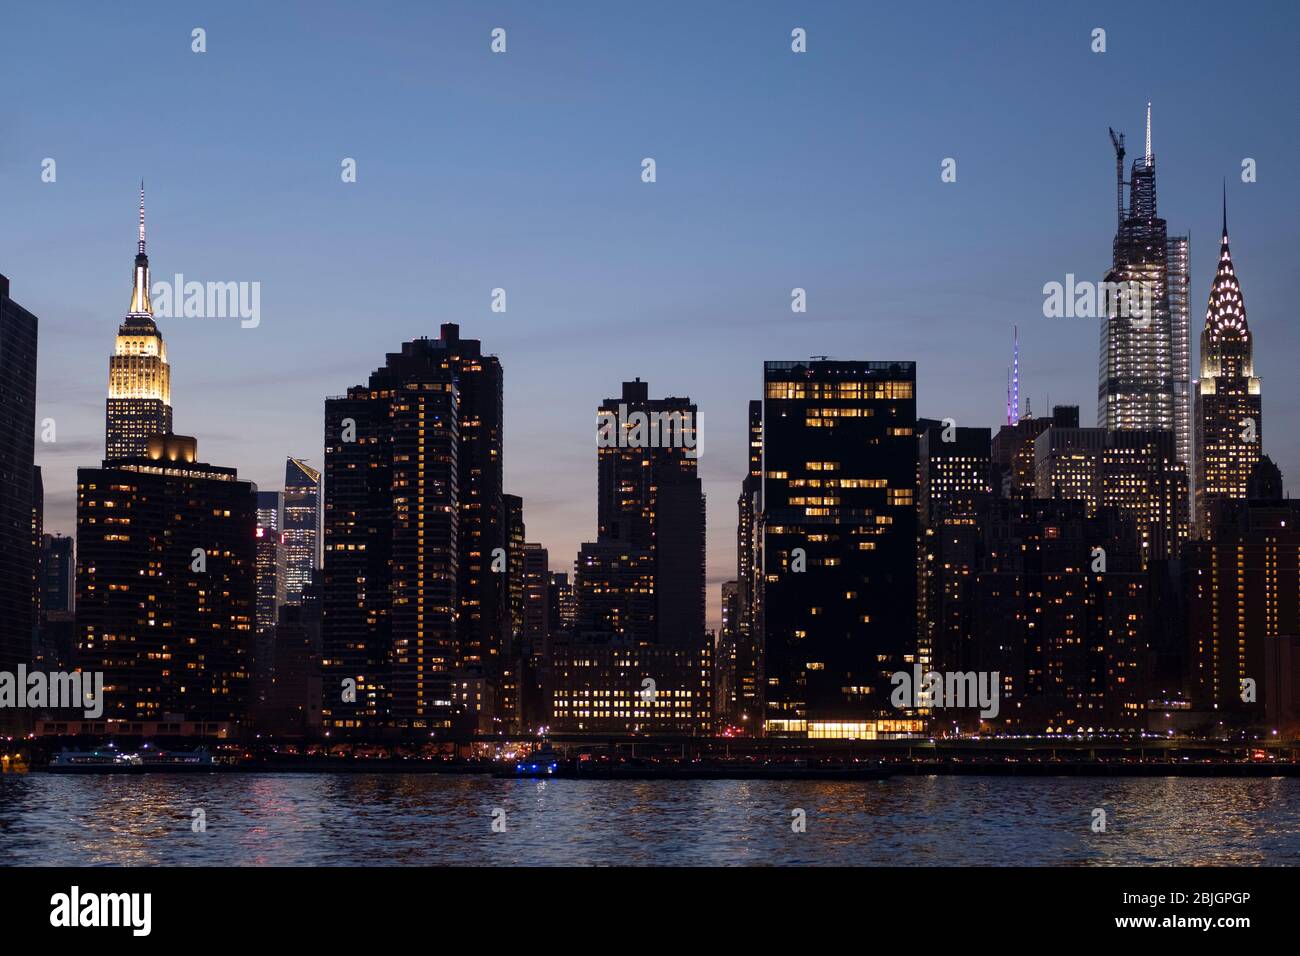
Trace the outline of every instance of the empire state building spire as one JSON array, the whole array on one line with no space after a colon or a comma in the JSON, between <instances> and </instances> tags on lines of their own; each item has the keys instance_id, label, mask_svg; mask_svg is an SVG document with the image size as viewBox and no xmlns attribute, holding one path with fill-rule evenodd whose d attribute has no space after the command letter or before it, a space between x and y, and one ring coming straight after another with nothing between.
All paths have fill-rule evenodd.
<instances>
[{"instance_id":1,"label":"empire state building spire","mask_svg":"<svg viewBox=\"0 0 1300 956\"><path fill-rule=\"evenodd\" d=\"M149 296L149 266L146 252L145 229L145 203L144 184L142 179L140 190L138 251L135 259L133 289L129 314L152 316L153 312Z\"/></svg>"},{"instance_id":2,"label":"empire state building spire","mask_svg":"<svg viewBox=\"0 0 1300 956\"><path fill-rule=\"evenodd\" d=\"M113 354L110 358L106 424L105 460L146 457L149 436L170 433L172 429L172 410L170 402L170 370L165 343L155 323L149 295L149 262L145 251L144 188L142 181L140 194L138 246L135 262L131 305L118 330Z\"/></svg>"}]
</instances>

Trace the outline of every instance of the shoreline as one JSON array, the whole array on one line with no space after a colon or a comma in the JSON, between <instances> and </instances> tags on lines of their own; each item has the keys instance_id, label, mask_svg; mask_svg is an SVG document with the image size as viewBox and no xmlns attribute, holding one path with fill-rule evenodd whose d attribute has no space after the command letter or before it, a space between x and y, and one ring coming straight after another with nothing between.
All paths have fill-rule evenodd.
<instances>
[{"instance_id":1,"label":"shoreline","mask_svg":"<svg viewBox=\"0 0 1300 956\"><path fill-rule=\"evenodd\" d=\"M238 774L295 775L311 774L352 775L356 774L489 776L495 779L541 780L646 781L723 780L861 782L903 776L1108 777L1268 778L1273 777L1300 777L1300 763L1115 763L1087 762L1013 763L910 763L893 765L853 767L735 766L609 766L578 770L564 766L551 773L519 773L495 764L443 764L421 761L375 761L358 762L266 763L204 767L86 767L73 770L32 767L26 772L58 776Z\"/></svg>"}]
</instances>

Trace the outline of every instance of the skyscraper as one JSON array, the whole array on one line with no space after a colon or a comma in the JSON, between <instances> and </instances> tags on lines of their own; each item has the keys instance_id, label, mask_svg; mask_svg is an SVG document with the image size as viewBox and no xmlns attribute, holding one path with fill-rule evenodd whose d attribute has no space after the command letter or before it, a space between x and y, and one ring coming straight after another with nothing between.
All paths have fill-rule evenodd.
<instances>
[{"instance_id":1,"label":"skyscraper","mask_svg":"<svg viewBox=\"0 0 1300 956\"><path fill-rule=\"evenodd\" d=\"M1174 275L1173 304L1184 311L1187 265L1185 244L1168 239L1166 221L1157 215L1156 166L1151 147L1151 115L1148 103L1145 154L1131 164L1127 212L1123 200L1124 136L1110 131L1116 154L1118 224L1113 246L1113 264L1106 277L1106 283L1138 284L1144 291L1150 314L1102 314L1101 325L1097 425L1109 429L1175 431L1176 450L1188 448L1191 438L1186 424L1186 411L1177 412L1180 375L1185 396L1189 347L1187 324L1182 314L1172 316L1170 274ZM1171 248L1176 258L1170 262Z\"/></svg>"},{"instance_id":2,"label":"skyscraper","mask_svg":"<svg viewBox=\"0 0 1300 956\"><path fill-rule=\"evenodd\" d=\"M428 732L452 727L451 676L459 663L456 635L459 551L458 387L441 348L426 338L404 343L367 382L325 402L323 626L323 723L329 733Z\"/></svg>"},{"instance_id":3,"label":"skyscraper","mask_svg":"<svg viewBox=\"0 0 1300 956\"><path fill-rule=\"evenodd\" d=\"M598 448L598 539L652 553L655 583L653 628L657 641L694 643L702 637L705 626L704 520L705 505L698 472L698 409L688 398L672 397L650 400L646 381L623 382L621 397L606 399L598 409L598 418L611 429Z\"/></svg>"},{"instance_id":4,"label":"skyscraper","mask_svg":"<svg viewBox=\"0 0 1300 956\"><path fill-rule=\"evenodd\" d=\"M1171 431L1109 430L1101 428L1060 428L1054 426L1039 434L1034 443L1036 498L1085 500L1090 518L1103 508L1114 508L1132 517L1143 567L1155 560L1176 558L1188 534L1188 504L1187 479L1183 465L1175 459L1175 434Z\"/></svg>"},{"instance_id":5,"label":"skyscraper","mask_svg":"<svg viewBox=\"0 0 1300 956\"><path fill-rule=\"evenodd\" d=\"M1283 641L1293 642L1300 633L1300 502L1283 500L1246 501L1232 496L1209 499L1201 516L1207 535L1189 545L1186 556L1191 698L1197 709L1260 717L1266 705L1271 707L1266 680L1268 661Z\"/></svg>"},{"instance_id":6,"label":"skyscraper","mask_svg":"<svg viewBox=\"0 0 1300 956\"><path fill-rule=\"evenodd\" d=\"M43 610L47 612L74 610L75 572L74 539L56 534L45 533L42 540L41 583Z\"/></svg>"},{"instance_id":7,"label":"skyscraper","mask_svg":"<svg viewBox=\"0 0 1300 956\"><path fill-rule=\"evenodd\" d=\"M1190 486L1193 457L1193 398L1191 390L1190 277L1190 235L1169 236L1167 241L1166 272L1167 293L1170 317L1174 411L1175 448L1178 461L1183 463L1187 472Z\"/></svg>"},{"instance_id":8,"label":"skyscraper","mask_svg":"<svg viewBox=\"0 0 1300 956\"><path fill-rule=\"evenodd\" d=\"M705 627L704 560L705 501L698 472L698 410L688 397L649 398L647 382L624 382L620 397L607 399L598 407L598 540L582 544L576 565L575 588L578 606L574 633L554 642L549 693L555 728L580 731L708 733L712 724L712 650Z\"/></svg>"},{"instance_id":9,"label":"skyscraper","mask_svg":"<svg viewBox=\"0 0 1300 956\"><path fill-rule=\"evenodd\" d=\"M993 490L998 497L1011 498L1032 498L1035 493L1035 478L1034 443L1037 436L1050 427L1079 428L1079 406L1054 406L1050 417L1021 416L1014 424L1007 424L1000 428L992 440Z\"/></svg>"},{"instance_id":10,"label":"skyscraper","mask_svg":"<svg viewBox=\"0 0 1300 956\"><path fill-rule=\"evenodd\" d=\"M33 574L36 566L32 543L35 418L38 318L9 297L10 281L0 274L0 669L12 672L17 664L30 659L34 619Z\"/></svg>"},{"instance_id":11,"label":"skyscraper","mask_svg":"<svg viewBox=\"0 0 1300 956\"><path fill-rule=\"evenodd\" d=\"M280 492L259 492L257 494L256 564L257 586L257 603L256 622L259 636L270 632L278 621L279 609L285 601L286 588L285 551L281 541L285 495Z\"/></svg>"},{"instance_id":12,"label":"skyscraper","mask_svg":"<svg viewBox=\"0 0 1300 956\"><path fill-rule=\"evenodd\" d=\"M552 632L560 627L559 613L552 600L552 577L549 567L549 552L541 544L529 542L524 544L523 553L524 575L522 605L522 632L514 652L516 663L514 670L518 675L519 719L523 728L535 728L546 722L544 687L545 666L549 660Z\"/></svg>"},{"instance_id":13,"label":"skyscraper","mask_svg":"<svg viewBox=\"0 0 1300 956\"><path fill-rule=\"evenodd\" d=\"M311 584L314 571L319 567L318 538L320 523L320 472L298 459L290 457L286 460L283 517L283 543L285 555L285 585L284 604L302 604L304 590Z\"/></svg>"},{"instance_id":14,"label":"skyscraper","mask_svg":"<svg viewBox=\"0 0 1300 956\"><path fill-rule=\"evenodd\" d=\"M873 738L922 730L923 722L891 706L892 673L909 669L917 659L917 511L916 368L913 362L841 361L817 358L806 361L768 361L764 373L760 604L764 644L765 730L768 734L831 738Z\"/></svg>"},{"instance_id":15,"label":"skyscraper","mask_svg":"<svg viewBox=\"0 0 1300 956\"><path fill-rule=\"evenodd\" d=\"M1086 728L1132 731L1144 728L1146 695L1142 677L1148 650L1146 638L1147 576L1142 571L1131 520L1112 509L1091 516L1082 500L997 499L979 510L979 558L971 585L970 646L966 666L977 672L998 673L1002 697L998 715L983 718L970 711L936 710L936 722L1009 729L1051 730L1073 733ZM1095 547L1106 553L1105 572L1097 570Z\"/></svg>"},{"instance_id":16,"label":"skyscraper","mask_svg":"<svg viewBox=\"0 0 1300 956\"><path fill-rule=\"evenodd\" d=\"M172 429L172 408L170 402L170 374L165 343L154 321L149 294L150 278L145 239L144 187L141 183L138 249L134 264L133 289L129 310L118 331L114 354L110 359L108 398L106 404L106 460L146 457L149 435L170 433Z\"/></svg>"},{"instance_id":17,"label":"skyscraper","mask_svg":"<svg viewBox=\"0 0 1300 956\"><path fill-rule=\"evenodd\" d=\"M731 697L735 704L730 717L735 728L746 734L759 734L762 724L762 644L758 602L761 552L757 538L761 508L763 432L762 427L762 400L749 401L748 415L747 468L738 502L736 599L734 685Z\"/></svg>"},{"instance_id":18,"label":"skyscraper","mask_svg":"<svg viewBox=\"0 0 1300 956\"><path fill-rule=\"evenodd\" d=\"M503 477L504 424L503 407L503 367L494 355L485 355L478 339L461 339L457 324L445 323L440 328L440 338L427 343L455 380L458 403L457 461L459 551L457 629L458 652L462 668L482 672L490 685L499 692L511 630L506 576L492 571L493 550L506 547Z\"/></svg>"},{"instance_id":19,"label":"skyscraper","mask_svg":"<svg viewBox=\"0 0 1300 956\"><path fill-rule=\"evenodd\" d=\"M918 512L920 523L918 578L918 652L923 660L942 670L970 670L970 591L979 556L977 515L992 497L991 429L958 427L953 422L919 421L919 483Z\"/></svg>"},{"instance_id":20,"label":"skyscraper","mask_svg":"<svg viewBox=\"0 0 1300 956\"><path fill-rule=\"evenodd\" d=\"M236 470L199 462L194 438L155 434L141 457L105 461L101 467L77 469L77 613L80 666L89 671L104 671L104 720L218 724L211 732L229 734L246 715L249 661L255 623L256 499L252 484L238 479Z\"/></svg>"},{"instance_id":21,"label":"skyscraper","mask_svg":"<svg viewBox=\"0 0 1300 956\"><path fill-rule=\"evenodd\" d=\"M523 510L523 498L515 495L502 495L505 564L502 572L495 569L501 566L489 558L489 574L505 578L502 596L504 603L502 610L508 625L508 633L500 646L501 660L498 668L499 717L510 727L518 726L523 717L520 678L524 658L521 649L523 641L527 568L526 559L526 534Z\"/></svg>"},{"instance_id":22,"label":"skyscraper","mask_svg":"<svg viewBox=\"0 0 1300 956\"><path fill-rule=\"evenodd\" d=\"M1210 504L1217 499L1246 499L1250 474L1261 456L1262 428L1262 406L1260 380L1254 375L1253 340L1247 321L1243 297L1231 257L1226 220L1226 189L1218 267L1210 291L1204 329L1201 335L1201 373L1197 384L1195 421L1196 433L1195 492L1197 525L1203 536L1212 530L1209 513Z\"/></svg>"}]
</instances>

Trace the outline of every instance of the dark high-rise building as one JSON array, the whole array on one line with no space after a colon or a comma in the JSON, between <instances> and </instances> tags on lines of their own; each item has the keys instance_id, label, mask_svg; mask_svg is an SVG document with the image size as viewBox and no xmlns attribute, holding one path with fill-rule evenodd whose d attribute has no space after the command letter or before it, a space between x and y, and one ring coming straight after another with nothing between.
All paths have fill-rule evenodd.
<instances>
[{"instance_id":1,"label":"dark high-rise building","mask_svg":"<svg viewBox=\"0 0 1300 956\"><path fill-rule=\"evenodd\" d=\"M1085 500L1089 515L1095 515L1099 509L1114 508L1133 517L1144 566L1151 561L1175 558L1188 535L1188 499L1185 468L1177 460L1174 431L1142 431L1052 427L1041 433L1035 441L1036 497Z\"/></svg>"},{"instance_id":2,"label":"dark high-rise building","mask_svg":"<svg viewBox=\"0 0 1300 956\"><path fill-rule=\"evenodd\" d=\"M712 649L705 629L704 558L705 502L698 473L698 411L688 398L649 399L646 382L625 382L620 397L607 399L598 410L598 541L582 544L576 565L577 619L571 634L554 642L548 694L555 728L576 731L707 733L712 729Z\"/></svg>"},{"instance_id":3,"label":"dark high-rise building","mask_svg":"<svg viewBox=\"0 0 1300 956\"><path fill-rule=\"evenodd\" d=\"M321 611L318 587L309 583L305 589L300 603L282 607L276 628L273 658L264 708L264 725L274 734L286 737L315 737L320 734L322 691L320 667Z\"/></svg>"},{"instance_id":4,"label":"dark high-rise building","mask_svg":"<svg viewBox=\"0 0 1300 956\"><path fill-rule=\"evenodd\" d=\"M517 661L515 669L519 676L520 727L535 728L546 722L544 683L545 667L550 658L550 642L553 631L559 628L560 622L547 549L540 544L529 542L523 548L522 631L515 650Z\"/></svg>"},{"instance_id":5,"label":"dark high-rise building","mask_svg":"<svg viewBox=\"0 0 1300 956\"><path fill-rule=\"evenodd\" d=\"M170 402L170 373L165 344L154 320L149 294L150 283L149 264L145 249L144 192L142 183L140 198L138 251L135 258L130 308L118 331L114 354L110 359L108 399L106 405L106 459L130 458L139 459L147 456L147 443L151 435L172 433L172 408Z\"/></svg>"},{"instance_id":6,"label":"dark high-rise building","mask_svg":"<svg viewBox=\"0 0 1300 956\"><path fill-rule=\"evenodd\" d=\"M1076 733L1084 729L1130 731L1145 729L1147 642L1147 576L1142 570L1131 519L1110 508L1090 516L1085 502L1076 500L1004 499L991 502L980 512L980 559L973 586L970 670L998 674L1002 692L997 716L984 719L987 728ZM974 711L935 710L935 722L980 724Z\"/></svg>"},{"instance_id":7,"label":"dark high-rise building","mask_svg":"<svg viewBox=\"0 0 1300 956\"><path fill-rule=\"evenodd\" d=\"M1268 455L1262 455L1253 467L1247 482L1247 499L1252 501L1267 500L1278 500L1284 498L1284 486L1281 471L1273 460Z\"/></svg>"},{"instance_id":8,"label":"dark high-rise building","mask_svg":"<svg viewBox=\"0 0 1300 956\"><path fill-rule=\"evenodd\" d=\"M551 616L551 573L549 569L549 552L541 544L530 542L523 547L523 579L521 648L528 658L541 659L544 655L544 644L552 629Z\"/></svg>"},{"instance_id":9,"label":"dark high-rise building","mask_svg":"<svg viewBox=\"0 0 1300 956\"><path fill-rule=\"evenodd\" d=\"M574 627L575 633L592 642L610 641L637 645L649 645L655 642L657 635L655 624L656 601L654 553L648 549L638 548L616 541L582 543L575 569L575 594L577 605L577 616Z\"/></svg>"},{"instance_id":10,"label":"dark high-rise building","mask_svg":"<svg viewBox=\"0 0 1300 956\"><path fill-rule=\"evenodd\" d=\"M730 729L737 724L738 697L736 688L738 625L740 614L739 587L736 580L722 583L721 590L721 626L715 636L714 649L714 677L713 682L715 698L714 706L715 722L718 732L726 734L735 732Z\"/></svg>"},{"instance_id":11,"label":"dark high-rise building","mask_svg":"<svg viewBox=\"0 0 1300 956\"><path fill-rule=\"evenodd\" d=\"M659 642L696 643L703 637L705 616L704 529L705 504L698 473L698 408L686 398L649 399L648 384L639 380L624 382L620 397L606 399L597 410L603 429L598 451L598 541L618 543L653 554L655 593L654 630Z\"/></svg>"},{"instance_id":12,"label":"dark high-rise building","mask_svg":"<svg viewBox=\"0 0 1300 956\"><path fill-rule=\"evenodd\" d=\"M1156 161L1151 149L1150 107L1148 103L1145 156L1132 162L1129 181L1129 205L1125 211L1123 200L1123 165L1125 154L1123 136L1110 131L1116 152L1117 172L1118 227L1113 246L1113 264L1104 281L1113 288L1122 282L1126 288L1142 288L1144 306L1136 316L1132 310L1113 310L1101 317L1097 426L1115 430L1175 431L1186 418L1175 410L1179 391L1175 386L1176 371L1189 360L1188 324L1183 320L1177 329L1171 320L1169 242L1165 220L1157 216ZM1186 260L1173 264L1181 272L1179 289L1185 288ZM1186 425L1182 442L1175 438L1175 449L1186 442Z\"/></svg>"},{"instance_id":13,"label":"dark high-rise building","mask_svg":"<svg viewBox=\"0 0 1300 956\"><path fill-rule=\"evenodd\" d=\"M492 694L500 694L511 631L507 576L492 571L493 550L506 547L505 512L503 497L503 370L497 357L484 354L479 339L460 339L458 324L443 323L439 339L426 345L452 375L458 396L457 469L459 515L457 525L459 538L457 642L461 668L482 673Z\"/></svg>"},{"instance_id":14,"label":"dark high-rise building","mask_svg":"<svg viewBox=\"0 0 1300 956\"><path fill-rule=\"evenodd\" d=\"M525 628L525 577L526 573L525 552L529 546L526 542L526 530L523 513L523 499L514 495L503 495L506 562L505 567L507 609L512 645L520 640Z\"/></svg>"},{"instance_id":15,"label":"dark high-rise building","mask_svg":"<svg viewBox=\"0 0 1300 956\"><path fill-rule=\"evenodd\" d=\"M762 647L758 580L761 573L761 550L757 538L761 511L762 467L762 401L750 401L748 410L747 469L738 501L736 603L733 692L734 708L730 716L734 733L759 734L762 724Z\"/></svg>"},{"instance_id":16,"label":"dark high-rise building","mask_svg":"<svg viewBox=\"0 0 1300 956\"><path fill-rule=\"evenodd\" d=\"M178 723L186 721L223 726L214 732L227 732L244 719L247 705L248 665L254 632L256 599L256 496L253 484L238 480L236 470L199 462L194 438L157 434L148 441L146 456L105 461L102 467L78 469L76 606L80 666L87 671L104 671L104 719L117 721Z\"/></svg>"},{"instance_id":17,"label":"dark high-rise building","mask_svg":"<svg viewBox=\"0 0 1300 956\"><path fill-rule=\"evenodd\" d=\"M922 721L891 706L892 675L916 663L917 511L916 369L913 363L816 360L764 363L765 394L762 414L761 621L763 630L767 733L822 738L873 738L922 730Z\"/></svg>"},{"instance_id":18,"label":"dark high-rise building","mask_svg":"<svg viewBox=\"0 0 1300 956\"><path fill-rule=\"evenodd\" d=\"M549 614L552 632L560 630L568 631L573 629L576 623L577 607L576 597L567 572L551 572L549 592L550 610Z\"/></svg>"},{"instance_id":19,"label":"dark high-rise building","mask_svg":"<svg viewBox=\"0 0 1300 956\"><path fill-rule=\"evenodd\" d=\"M256 564L257 584L257 600L256 623L259 633L272 630L278 620L280 607L285 603L286 587L285 549L282 543L284 496L281 492L259 492L257 494Z\"/></svg>"},{"instance_id":20,"label":"dark high-rise building","mask_svg":"<svg viewBox=\"0 0 1300 956\"><path fill-rule=\"evenodd\" d=\"M1186 556L1191 697L1197 709L1248 719L1261 719L1270 705L1266 692L1266 673L1279 642L1300 635L1300 501L1251 501L1220 496L1208 502L1203 517L1208 536L1188 544Z\"/></svg>"},{"instance_id":21,"label":"dark high-rise building","mask_svg":"<svg viewBox=\"0 0 1300 956\"><path fill-rule=\"evenodd\" d=\"M524 623L526 564L525 558L526 536L522 498L514 495L502 495L504 564L489 556L490 573L503 579L501 612L507 626L507 633L499 645L501 655L493 682L497 689L498 717L508 729L518 728L523 718L520 680L524 657L522 650Z\"/></svg>"},{"instance_id":22,"label":"dark high-rise building","mask_svg":"<svg viewBox=\"0 0 1300 956\"><path fill-rule=\"evenodd\" d=\"M33 638L37 637L44 614L43 568L44 506L44 489L42 473L40 466L32 466L32 504L30 518L30 554L32 559L31 578Z\"/></svg>"},{"instance_id":23,"label":"dark high-rise building","mask_svg":"<svg viewBox=\"0 0 1300 956\"><path fill-rule=\"evenodd\" d=\"M1035 494L1035 468L1034 443L1038 435L1050 427L1079 428L1079 410L1077 406L1055 406L1050 417L1034 417L1028 414L1000 428L992 440L993 488L995 495L1006 498L1032 498Z\"/></svg>"},{"instance_id":24,"label":"dark high-rise building","mask_svg":"<svg viewBox=\"0 0 1300 956\"><path fill-rule=\"evenodd\" d=\"M404 343L368 381L325 401L324 542L322 653L324 729L331 734L354 734L385 731L428 733L452 728L451 678L459 663L456 627L460 543L458 449L459 392L443 348L426 338Z\"/></svg>"},{"instance_id":25,"label":"dark high-rise building","mask_svg":"<svg viewBox=\"0 0 1300 956\"><path fill-rule=\"evenodd\" d=\"M34 450L38 319L11 298L9 280L0 274L0 670L13 672L18 663L27 661L31 655L35 609L33 579L36 560L32 545ZM0 711L0 723L6 716Z\"/></svg>"},{"instance_id":26,"label":"dark high-rise building","mask_svg":"<svg viewBox=\"0 0 1300 956\"><path fill-rule=\"evenodd\" d=\"M44 612L71 611L75 609L75 567L74 538L49 533L42 535L41 584L41 605Z\"/></svg>"},{"instance_id":27,"label":"dark high-rise building","mask_svg":"<svg viewBox=\"0 0 1300 956\"><path fill-rule=\"evenodd\" d=\"M1211 533L1210 505L1217 500L1246 498L1250 474L1261 456L1262 430L1262 406L1260 380L1254 375L1253 340L1247 321L1244 301L1231 256L1226 223L1226 192L1219 262L1210 293L1205 324L1201 337L1201 374L1197 384L1195 420L1196 431L1195 488L1197 527L1202 536Z\"/></svg>"},{"instance_id":28,"label":"dark high-rise building","mask_svg":"<svg viewBox=\"0 0 1300 956\"><path fill-rule=\"evenodd\" d=\"M284 603L298 604L303 602L303 592L312 582L314 573L319 567L318 541L320 522L320 473L302 460L290 457L286 460L283 511L283 544L285 556L285 586Z\"/></svg>"},{"instance_id":29,"label":"dark high-rise building","mask_svg":"<svg viewBox=\"0 0 1300 956\"><path fill-rule=\"evenodd\" d=\"M918 512L920 523L918 574L918 650L923 662L945 671L970 669L971 589L979 558L978 514L993 496L990 429L958 427L953 422L919 421L919 483Z\"/></svg>"}]
</instances>

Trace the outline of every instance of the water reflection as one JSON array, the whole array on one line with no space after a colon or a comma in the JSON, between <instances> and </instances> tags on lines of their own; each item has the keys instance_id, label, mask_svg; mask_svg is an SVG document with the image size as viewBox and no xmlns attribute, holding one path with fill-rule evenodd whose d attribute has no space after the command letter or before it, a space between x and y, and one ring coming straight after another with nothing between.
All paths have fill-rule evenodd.
<instances>
[{"instance_id":1,"label":"water reflection","mask_svg":"<svg viewBox=\"0 0 1300 956\"><path fill-rule=\"evenodd\" d=\"M1279 778L1231 780L950 777L901 777L875 782L494 780L478 776L366 775L55 776L35 774L0 776L0 861L10 865L602 865L635 864L693 865L1119 865L1123 864L1276 865L1300 863L1300 781ZM1090 825L1093 807L1107 810L1107 833L1092 833ZM806 811L806 833L791 831L792 809ZM204 810L207 832L192 832L193 810ZM505 810L506 832L492 832L493 811Z\"/></svg>"}]
</instances>

